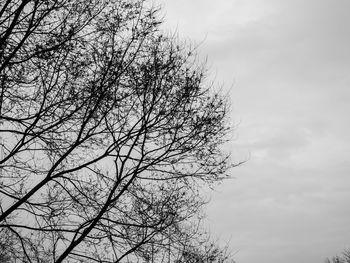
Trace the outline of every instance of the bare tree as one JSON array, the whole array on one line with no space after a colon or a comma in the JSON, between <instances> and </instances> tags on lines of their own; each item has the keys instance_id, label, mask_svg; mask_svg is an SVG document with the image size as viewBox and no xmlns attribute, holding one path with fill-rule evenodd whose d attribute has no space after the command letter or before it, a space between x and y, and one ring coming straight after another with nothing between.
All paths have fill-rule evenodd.
<instances>
[{"instance_id":1,"label":"bare tree","mask_svg":"<svg viewBox=\"0 0 350 263\"><path fill-rule=\"evenodd\" d=\"M350 250L348 249L344 250L344 251L341 256L337 256L333 257L330 259L326 259L325 263L350 263Z\"/></svg>"},{"instance_id":2,"label":"bare tree","mask_svg":"<svg viewBox=\"0 0 350 263\"><path fill-rule=\"evenodd\" d=\"M233 259L233 255L231 255L227 245L222 247L219 245L206 234L202 234L193 239L188 240L182 244L183 248L178 250L178 254L175 263L236 263Z\"/></svg>"},{"instance_id":3,"label":"bare tree","mask_svg":"<svg viewBox=\"0 0 350 263\"><path fill-rule=\"evenodd\" d=\"M142 258L149 249L165 248L175 234L174 225L178 229L197 213L203 203L198 192L201 182L212 182L222 179L230 165L228 157L221 149L230 128L227 124L227 105L224 98L204 82L205 68L196 62L195 51L175 39L163 35L159 28L158 10L145 1L109 0L7 0L0 3L0 130L2 154L0 162L0 230L9 234L14 241L9 256L28 262L127 262Z\"/></svg>"}]
</instances>

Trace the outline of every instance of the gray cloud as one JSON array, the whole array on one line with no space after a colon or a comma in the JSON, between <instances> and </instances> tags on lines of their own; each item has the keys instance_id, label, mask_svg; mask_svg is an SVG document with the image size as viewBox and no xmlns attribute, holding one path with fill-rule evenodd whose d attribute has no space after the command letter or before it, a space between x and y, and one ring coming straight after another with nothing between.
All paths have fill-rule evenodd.
<instances>
[{"instance_id":1,"label":"gray cloud","mask_svg":"<svg viewBox=\"0 0 350 263\"><path fill-rule=\"evenodd\" d=\"M191 1L177 0L164 3L167 15L167 28L177 27L180 35L200 42L205 39L200 48L201 53L208 54L210 67L220 82L234 84L230 92L234 110L233 119L237 120L236 139L231 145L237 159L250 155L248 162L232 171L233 180L224 183L213 197L208 213L211 230L226 239L231 238L231 249L240 249L237 258L239 263L322 262L325 257L334 255L350 244L349 233L350 211L349 207L350 165L348 158L350 154L350 120L348 116L350 109L350 76L348 72L350 67L350 15L350 2L346 0L312 0L308 1L294 0L243 0Z\"/></svg>"}]
</instances>

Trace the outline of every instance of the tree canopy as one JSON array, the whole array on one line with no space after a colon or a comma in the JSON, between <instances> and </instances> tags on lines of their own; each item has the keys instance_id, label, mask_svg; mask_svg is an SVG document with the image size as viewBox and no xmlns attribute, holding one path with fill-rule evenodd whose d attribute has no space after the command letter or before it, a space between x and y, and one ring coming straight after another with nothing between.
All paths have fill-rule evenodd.
<instances>
[{"instance_id":1,"label":"tree canopy","mask_svg":"<svg viewBox=\"0 0 350 263\"><path fill-rule=\"evenodd\" d=\"M350 263L350 249L345 249L342 254L343 255L339 256L338 255L331 258L332 259L327 258L325 261L325 263Z\"/></svg>"},{"instance_id":2,"label":"tree canopy","mask_svg":"<svg viewBox=\"0 0 350 263\"><path fill-rule=\"evenodd\" d=\"M184 242L196 236L197 232L191 225L204 202L200 194L200 182L213 182L223 179L232 165L222 148L230 128L227 121L227 103L224 97L213 89L205 80L206 73L205 66L197 61L195 50L178 40L161 32L157 8L142 0L5 0L0 5L0 134L1 138L0 183L0 235L7 236L8 244L0 242L7 254L0 257L28 262L158 262L179 260Z\"/></svg>"}]
</instances>

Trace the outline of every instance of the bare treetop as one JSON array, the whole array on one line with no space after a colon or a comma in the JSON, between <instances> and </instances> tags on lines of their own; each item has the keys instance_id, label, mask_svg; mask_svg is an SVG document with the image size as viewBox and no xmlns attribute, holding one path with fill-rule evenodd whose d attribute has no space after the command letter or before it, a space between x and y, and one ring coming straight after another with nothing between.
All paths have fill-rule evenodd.
<instances>
[{"instance_id":1,"label":"bare treetop","mask_svg":"<svg viewBox=\"0 0 350 263\"><path fill-rule=\"evenodd\" d=\"M189 219L197 214L203 202L198 193L198 179L208 182L220 180L231 165L221 149L230 127L226 124L227 106L225 100L204 84L205 68L197 62L193 50L175 39L163 35L159 29L158 10L144 1L88 1L66 0L28 1L5 1L0 6L0 75L1 99L0 107L2 150L0 188L1 221L0 230L14 240L8 255L10 259L21 258L25 262L129 262L152 250L152 261L163 262L165 253L170 253L168 259L175 259L179 256L180 242L192 234L188 229Z\"/></svg>"}]
</instances>

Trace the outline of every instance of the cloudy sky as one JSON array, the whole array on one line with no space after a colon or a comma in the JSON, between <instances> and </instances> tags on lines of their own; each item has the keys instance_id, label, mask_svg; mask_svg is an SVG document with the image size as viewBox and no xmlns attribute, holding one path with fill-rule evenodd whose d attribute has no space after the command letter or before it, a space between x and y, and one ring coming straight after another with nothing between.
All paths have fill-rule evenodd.
<instances>
[{"instance_id":1,"label":"cloudy sky","mask_svg":"<svg viewBox=\"0 0 350 263\"><path fill-rule=\"evenodd\" d=\"M161 0L166 23L165 27L177 31L180 37L202 43L199 49L201 54L208 57L210 69L219 85L223 83L230 92L233 111L232 115L236 128L233 141L230 145L236 161L248 159L247 163L233 170L232 179L224 182L213 195L207 214L211 232L222 240L230 240L231 249L239 252L235 255L238 263L322 263L326 257L335 255L350 245L350 45L350 0L343 0Z\"/></svg>"}]
</instances>

